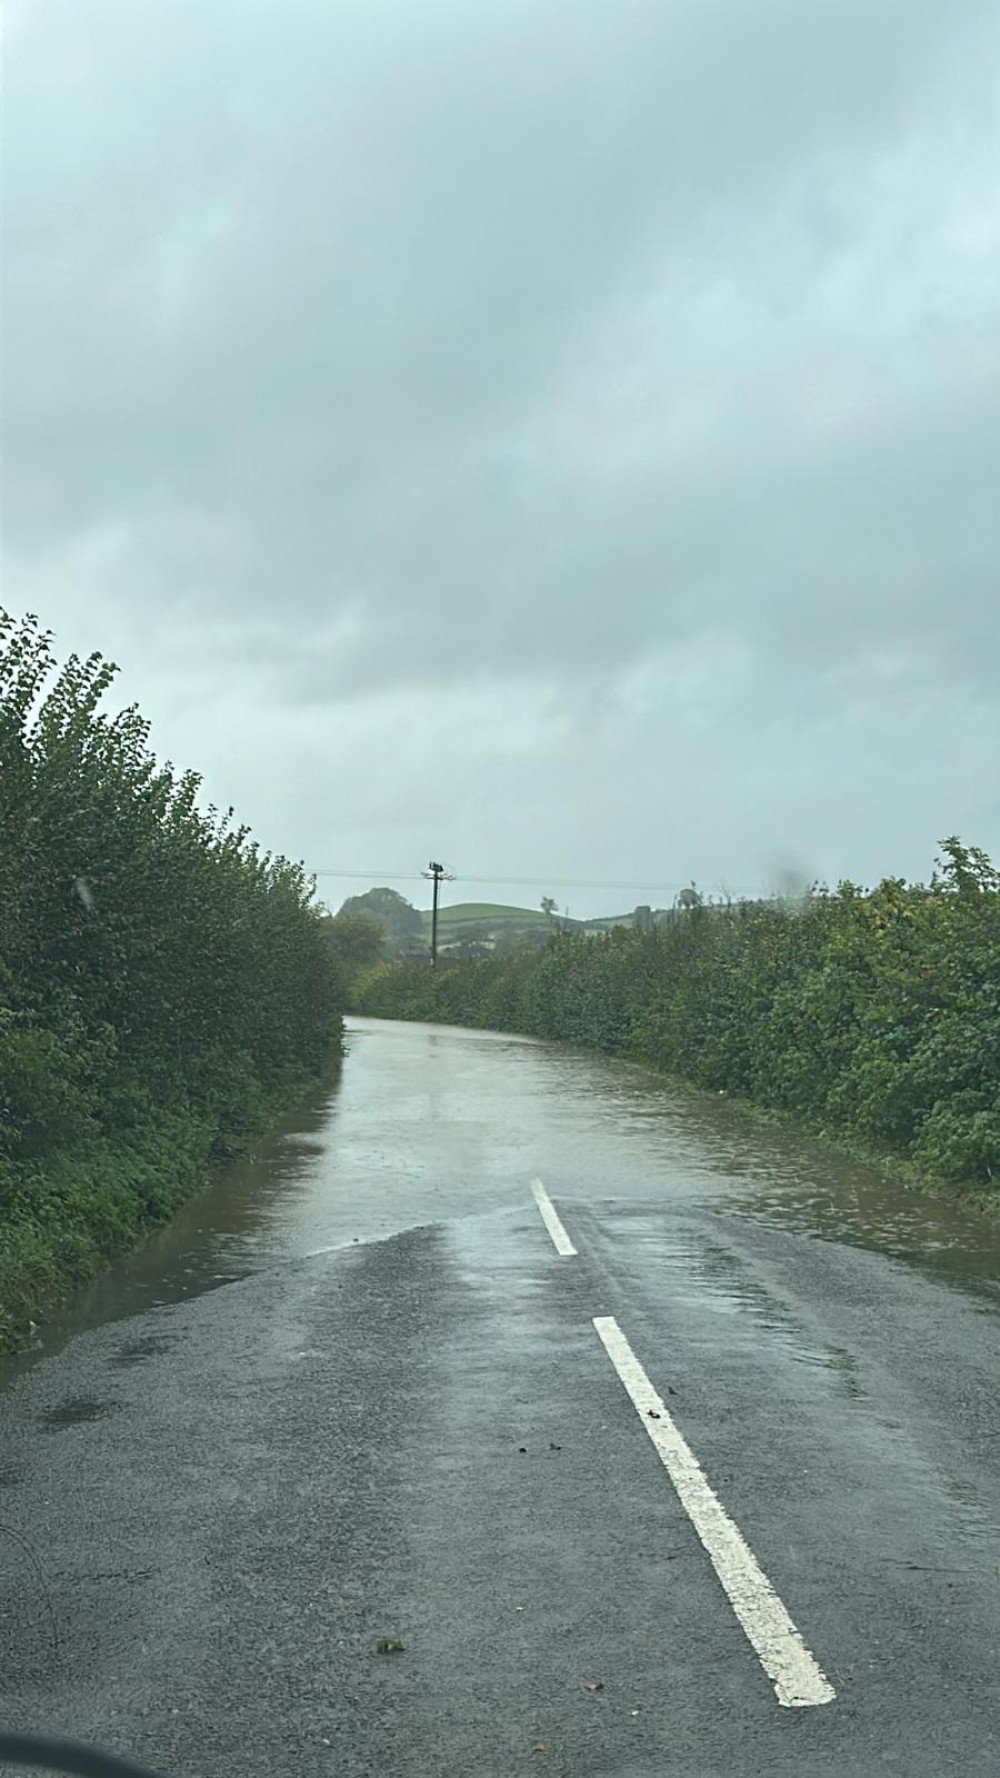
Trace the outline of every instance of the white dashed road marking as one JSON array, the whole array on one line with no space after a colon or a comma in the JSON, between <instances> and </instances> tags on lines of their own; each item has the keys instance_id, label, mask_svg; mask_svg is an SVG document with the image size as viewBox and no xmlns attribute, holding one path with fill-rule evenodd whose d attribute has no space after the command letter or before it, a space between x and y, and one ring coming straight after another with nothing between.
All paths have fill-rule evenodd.
<instances>
[{"instance_id":1,"label":"white dashed road marking","mask_svg":"<svg viewBox=\"0 0 1000 1778\"><path fill-rule=\"evenodd\" d=\"M665 1467L682 1504L694 1526L745 1633L772 1682L779 1704L790 1707L815 1706L833 1701L835 1693L734 1522L727 1515L697 1461L613 1317L596 1317L593 1324Z\"/></svg>"},{"instance_id":2,"label":"white dashed road marking","mask_svg":"<svg viewBox=\"0 0 1000 1778\"><path fill-rule=\"evenodd\" d=\"M576 1256L576 1251L541 1181L537 1179L532 1182L531 1188L543 1220L558 1253L562 1256Z\"/></svg>"}]
</instances>

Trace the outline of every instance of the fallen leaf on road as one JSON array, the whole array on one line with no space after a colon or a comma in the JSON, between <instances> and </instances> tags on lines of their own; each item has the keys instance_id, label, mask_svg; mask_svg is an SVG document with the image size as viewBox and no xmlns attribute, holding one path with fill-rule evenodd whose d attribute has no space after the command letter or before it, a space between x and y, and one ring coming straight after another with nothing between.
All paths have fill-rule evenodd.
<instances>
[{"instance_id":1,"label":"fallen leaf on road","mask_svg":"<svg viewBox=\"0 0 1000 1778\"><path fill-rule=\"evenodd\" d=\"M649 1417L657 1421L661 1416L658 1411L650 1409L646 1411Z\"/></svg>"},{"instance_id":2,"label":"fallen leaf on road","mask_svg":"<svg viewBox=\"0 0 1000 1778\"><path fill-rule=\"evenodd\" d=\"M401 1652L404 1652L404 1646L399 1640L392 1638L383 1638L377 1642L375 1652L381 1655L388 1655Z\"/></svg>"},{"instance_id":3,"label":"fallen leaf on road","mask_svg":"<svg viewBox=\"0 0 1000 1778\"><path fill-rule=\"evenodd\" d=\"M604 1686L603 1682L586 1682L584 1686L585 1690L591 1693L598 1693L604 1691Z\"/></svg>"},{"instance_id":4,"label":"fallen leaf on road","mask_svg":"<svg viewBox=\"0 0 1000 1778\"><path fill-rule=\"evenodd\" d=\"M550 1450L558 1452L562 1450L562 1446L559 1444L550 1441Z\"/></svg>"},{"instance_id":5,"label":"fallen leaf on road","mask_svg":"<svg viewBox=\"0 0 1000 1778\"><path fill-rule=\"evenodd\" d=\"M546 1752L547 1750L546 1744L539 1742L534 1745L531 1750L533 1755L542 1754Z\"/></svg>"}]
</instances>

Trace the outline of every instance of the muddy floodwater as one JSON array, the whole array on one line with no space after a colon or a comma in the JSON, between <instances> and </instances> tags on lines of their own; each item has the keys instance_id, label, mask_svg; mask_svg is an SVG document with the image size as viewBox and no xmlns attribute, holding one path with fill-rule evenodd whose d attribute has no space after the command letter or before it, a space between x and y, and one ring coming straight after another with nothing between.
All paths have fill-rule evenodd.
<instances>
[{"instance_id":1,"label":"muddy floodwater","mask_svg":"<svg viewBox=\"0 0 1000 1778\"><path fill-rule=\"evenodd\" d=\"M1000 1304L1000 1217L957 1195L925 1196L755 1118L722 1098L695 1092L634 1066L518 1037L357 1019L350 1022L345 1063L337 1081L289 1115L252 1160L231 1165L172 1222L44 1327L33 1352L6 1362L0 1381L8 1380L85 1328L133 1316L214 1289L265 1268L291 1266L327 1249L385 1238L408 1228L475 1214L505 1198L517 1208L537 1175L563 1200L629 1198L636 1238L635 1200L687 1209L697 1200L720 1212L842 1243L873 1249L915 1266L931 1268L993 1310ZM669 1263L679 1279L752 1312L724 1263L680 1231ZM156 1333L133 1339L118 1359L122 1367L139 1365L158 1350ZM82 1401L71 1410L83 1420L96 1409Z\"/></svg>"}]
</instances>

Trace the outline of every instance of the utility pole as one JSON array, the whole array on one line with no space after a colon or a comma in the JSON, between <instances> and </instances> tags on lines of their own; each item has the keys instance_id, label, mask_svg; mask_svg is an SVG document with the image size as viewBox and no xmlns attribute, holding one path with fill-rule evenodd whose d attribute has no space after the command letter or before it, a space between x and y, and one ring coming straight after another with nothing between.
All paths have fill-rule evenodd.
<instances>
[{"instance_id":1,"label":"utility pole","mask_svg":"<svg viewBox=\"0 0 1000 1778\"><path fill-rule=\"evenodd\" d=\"M451 875L441 863L431 861L426 872L421 874L433 881L431 949L431 965L436 968L438 945L438 919L440 884L444 880L452 880Z\"/></svg>"}]
</instances>

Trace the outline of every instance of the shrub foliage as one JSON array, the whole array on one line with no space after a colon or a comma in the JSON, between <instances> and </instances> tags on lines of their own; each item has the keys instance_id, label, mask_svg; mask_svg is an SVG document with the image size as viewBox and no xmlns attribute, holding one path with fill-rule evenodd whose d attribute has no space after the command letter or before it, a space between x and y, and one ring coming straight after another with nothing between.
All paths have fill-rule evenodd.
<instances>
[{"instance_id":1,"label":"shrub foliage","mask_svg":"<svg viewBox=\"0 0 1000 1778\"><path fill-rule=\"evenodd\" d=\"M103 706L116 670L99 655L57 663L51 639L32 618L19 623L0 613L0 1296L17 1288L24 1264L10 1256L31 1248L52 1286L71 1276L89 1239L93 1260L170 1206L193 1157L223 1133L254 1128L274 1105L321 1070L339 1036L340 1018L334 965L303 868L260 851L245 826L198 804L199 777L158 763L149 749L149 726L134 706L112 715ZM67 1208L67 1192L52 1183L71 1175L96 1180L90 1199ZM52 1261L60 1215L72 1223L61 1261Z\"/></svg>"}]
</instances>

